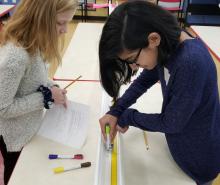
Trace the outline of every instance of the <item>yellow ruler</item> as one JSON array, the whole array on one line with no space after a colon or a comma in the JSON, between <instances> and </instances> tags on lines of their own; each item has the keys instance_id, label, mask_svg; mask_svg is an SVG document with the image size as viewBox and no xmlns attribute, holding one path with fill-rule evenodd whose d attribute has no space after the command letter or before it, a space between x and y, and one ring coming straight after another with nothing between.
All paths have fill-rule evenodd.
<instances>
[{"instance_id":1,"label":"yellow ruler","mask_svg":"<svg viewBox=\"0 0 220 185\"><path fill-rule=\"evenodd\" d=\"M111 165L111 185L117 185L117 177L118 179L117 174L117 140L115 137L114 144L112 152Z\"/></svg>"}]
</instances>

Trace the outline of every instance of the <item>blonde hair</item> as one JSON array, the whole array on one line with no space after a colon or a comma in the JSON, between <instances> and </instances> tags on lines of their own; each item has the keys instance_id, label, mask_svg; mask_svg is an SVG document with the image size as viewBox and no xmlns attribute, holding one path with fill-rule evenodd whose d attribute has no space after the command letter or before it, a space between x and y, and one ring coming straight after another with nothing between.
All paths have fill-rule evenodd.
<instances>
[{"instance_id":1,"label":"blonde hair","mask_svg":"<svg viewBox=\"0 0 220 185\"><path fill-rule=\"evenodd\" d=\"M49 62L56 61L59 63L61 62L61 58L59 50L59 38L56 27L57 21L57 14L72 10L74 13L77 7L77 0L21 0L14 13L5 26L1 34L1 45L3 45L10 41L21 47L25 48L31 56L39 51L43 57L45 61Z\"/></svg>"}]
</instances>

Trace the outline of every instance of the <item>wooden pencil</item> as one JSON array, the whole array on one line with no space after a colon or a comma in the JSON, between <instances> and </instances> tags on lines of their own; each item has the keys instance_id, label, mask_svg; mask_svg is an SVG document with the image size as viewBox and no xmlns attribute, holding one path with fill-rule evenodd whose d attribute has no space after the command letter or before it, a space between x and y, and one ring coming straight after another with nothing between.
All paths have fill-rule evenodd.
<instances>
[{"instance_id":1,"label":"wooden pencil","mask_svg":"<svg viewBox=\"0 0 220 185\"><path fill-rule=\"evenodd\" d=\"M65 87L63 88L66 89L78 80L82 77L81 75L75 79L69 84Z\"/></svg>"},{"instance_id":2,"label":"wooden pencil","mask_svg":"<svg viewBox=\"0 0 220 185\"><path fill-rule=\"evenodd\" d=\"M147 134L144 130L143 132L144 140L145 141L146 149L149 150L149 147L147 138Z\"/></svg>"}]
</instances>

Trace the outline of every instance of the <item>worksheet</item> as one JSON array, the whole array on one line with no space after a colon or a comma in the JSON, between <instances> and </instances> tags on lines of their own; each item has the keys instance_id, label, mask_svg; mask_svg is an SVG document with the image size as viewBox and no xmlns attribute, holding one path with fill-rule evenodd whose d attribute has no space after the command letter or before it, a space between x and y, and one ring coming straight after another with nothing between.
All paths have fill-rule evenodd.
<instances>
[{"instance_id":1,"label":"worksheet","mask_svg":"<svg viewBox=\"0 0 220 185\"><path fill-rule=\"evenodd\" d=\"M82 104L70 101L68 101L67 104L67 108L63 108L65 107L61 105L55 105L53 108L46 111L41 127L39 130L38 134L42 136L60 143L78 149L82 147L85 141L87 134L89 123L89 113L90 111L89 106Z\"/></svg>"}]
</instances>

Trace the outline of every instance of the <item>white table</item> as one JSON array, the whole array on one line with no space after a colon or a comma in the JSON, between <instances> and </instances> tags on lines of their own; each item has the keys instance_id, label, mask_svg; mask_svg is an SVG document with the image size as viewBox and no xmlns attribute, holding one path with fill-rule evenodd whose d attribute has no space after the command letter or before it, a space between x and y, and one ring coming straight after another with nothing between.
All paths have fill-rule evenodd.
<instances>
[{"instance_id":1,"label":"white table","mask_svg":"<svg viewBox=\"0 0 220 185\"><path fill-rule=\"evenodd\" d=\"M220 63L220 27L214 26L191 26L191 27L195 34L201 38L208 47L213 54L219 61Z\"/></svg>"},{"instance_id":2,"label":"white table","mask_svg":"<svg viewBox=\"0 0 220 185\"><path fill-rule=\"evenodd\" d=\"M0 4L0 17L4 16L6 14L10 11L16 6L14 5L6 5Z\"/></svg>"},{"instance_id":3,"label":"white table","mask_svg":"<svg viewBox=\"0 0 220 185\"><path fill-rule=\"evenodd\" d=\"M71 100L89 105L91 108L91 112L89 133L85 144L83 148L78 151L36 135L29 144L24 147L15 168L8 185L60 185L93 185L95 176L97 148L99 133L99 127L98 120L100 116L101 110L102 89L100 83L82 82L77 82L68 88L68 98ZM143 138L141 131L133 128L123 137L124 145L124 155L125 175L126 185L155 185L159 184L168 185L194 185L196 184L179 169L173 160L170 154L163 134L155 133L148 133L148 137L150 150L146 152ZM74 153L77 152L85 154L85 161L91 161L93 165L89 168L73 171L56 175L53 174L52 169L55 165L69 166L75 163L74 160L73 162L62 160L51 161L47 159L49 153ZM146 94L138 101L136 105L140 111L152 112L156 112L160 111L162 99L160 85L158 84ZM100 35L102 25L98 24L79 24L76 30L77 36L74 36L75 40L83 39L85 33L91 34L92 30L98 35ZM85 65L75 66L82 72L87 72L91 75L86 77L94 77L98 72L98 64L90 63L90 59L83 62ZM95 50L88 45L85 50L82 46L81 51L78 47L78 52L81 53L83 60L85 55L82 51ZM89 65L94 66L93 73L87 69ZM60 82L62 88L70 82ZM69 44L72 49L76 43L78 42ZM67 56L71 56L71 54L66 53L66 60L69 61ZM80 65L81 57L78 56L78 61ZM65 70L61 70L60 75L66 72ZM74 50L68 48L68 52L70 51L74 53ZM70 64L69 69L72 68ZM83 26L85 30L82 29Z\"/></svg>"},{"instance_id":4,"label":"white table","mask_svg":"<svg viewBox=\"0 0 220 185\"><path fill-rule=\"evenodd\" d=\"M64 55L62 62L62 66L58 68L57 72L54 76L54 78L69 79L73 79L79 76L79 75L83 75L81 79L98 80L99 80L99 73L98 46L103 24L95 23L79 23L70 43Z\"/></svg>"},{"instance_id":5,"label":"white table","mask_svg":"<svg viewBox=\"0 0 220 185\"><path fill-rule=\"evenodd\" d=\"M52 141L47 139L40 136L35 136L32 140L28 145L24 147L17 163L15 169L11 178L8 185L76 185L93 185L95 176L96 162L97 149L98 141L99 126L98 119L100 117L101 107L101 87L99 83L81 83L76 82L73 86L69 87L68 92L68 99L81 103L87 104L91 106L90 122L88 136L84 145L82 149L78 150L74 149ZM52 170L54 167L63 166L70 167L74 165L79 163L79 161L61 160L49 160L47 155L52 153L59 154L67 154L80 153L84 154L85 160L84 158L83 162L90 161L93 165L89 168L83 169L67 172L60 174L54 174Z\"/></svg>"},{"instance_id":6,"label":"white table","mask_svg":"<svg viewBox=\"0 0 220 185\"><path fill-rule=\"evenodd\" d=\"M200 37L207 46L209 49L211 53L214 57L214 59L216 66L218 74L218 83L219 93L220 91L220 27L212 26L191 26L192 31L199 37Z\"/></svg>"}]
</instances>

